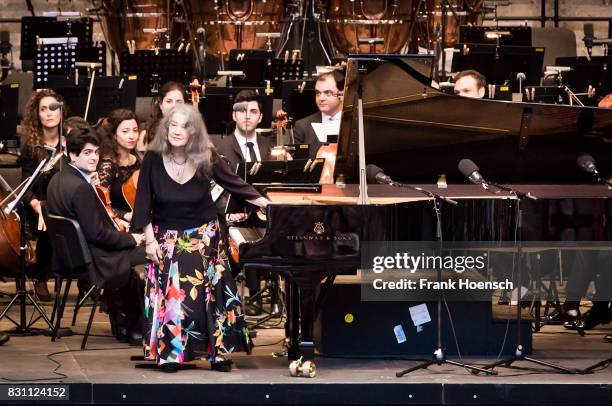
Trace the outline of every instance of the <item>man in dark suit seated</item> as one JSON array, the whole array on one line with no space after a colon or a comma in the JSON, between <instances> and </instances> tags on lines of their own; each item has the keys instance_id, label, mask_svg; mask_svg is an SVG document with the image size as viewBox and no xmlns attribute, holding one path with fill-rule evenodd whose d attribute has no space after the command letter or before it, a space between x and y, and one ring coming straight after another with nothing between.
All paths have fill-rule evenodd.
<instances>
[{"instance_id":1,"label":"man in dark suit seated","mask_svg":"<svg viewBox=\"0 0 612 406\"><path fill-rule=\"evenodd\" d=\"M218 152L222 155L229 161L231 166L235 170L240 162L264 161L270 159L271 150L273 146L273 142L267 138L256 133L257 126L261 123L263 117L262 110L262 104L259 95L253 90L242 90L235 96L232 117L236 125L234 133L221 139L216 145Z\"/></svg>"},{"instance_id":2,"label":"man in dark suit seated","mask_svg":"<svg viewBox=\"0 0 612 406\"><path fill-rule=\"evenodd\" d=\"M315 94L316 102L319 112L310 115L297 121L294 126L293 132L295 143L310 144L310 158L315 158L322 143L318 138L311 123L337 123L339 127L343 102L342 90L344 89L344 76L340 71L334 70L319 75L315 84Z\"/></svg>"},{"instance_id":3,"label":"man in dark suit seated","mask_svg":"<svg viewBox=\"0 0 612 406\"><path fill-rule=\"evenodd\" d=\"M144 249L139 246L143 238L142 234L135 234L119 231L114 221L109 215L94 188L93 174L95 174L99 159L99 140L95 132L89 128L73 128L67 141L67 150L70 162L61 171L54 175L48 186L47 203L49 213L77 220L89 247L94 265L87 276L97 287L105 289L109 302L114 306L118 329L118 337L135 345L141 344L143 319L142 305L144 289L144 284L132 270L132 266L145 263Z\"/></svg>"},{"instance_id":4,"label":"man in dark suit seated","mask_svg":"<svg viewBox=\"0 0 612 406\"><path fill-rule=\"evenodd\" d=\"M221 139L216 146L219 153L226 158L234 171L240 162L249 162L269 160L273 146L273 142L267 138L256 133L257 126L263 120L262 105L259 95L253 90L242 90L235 96L232 117L236 126L234 133ZM266 273L259 271L246 272L246 284L252 297L260 290L260 280L266 277ZM261 299L259 295L253 306L249 304L245 308L245 313L252 316L261 314ZM237 224L247 218L246 213L227 213L228 224ZM217 201L218 212L224 212L227 201L227 195Z\"/></svg>"}]
</instances>

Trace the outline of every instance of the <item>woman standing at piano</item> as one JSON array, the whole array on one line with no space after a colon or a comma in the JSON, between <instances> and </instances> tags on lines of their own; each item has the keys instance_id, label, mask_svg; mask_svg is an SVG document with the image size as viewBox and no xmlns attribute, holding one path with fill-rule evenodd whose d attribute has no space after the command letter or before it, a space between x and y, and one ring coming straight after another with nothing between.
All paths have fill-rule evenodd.
<instances>
[{"instance_id":1,"label":"woman standing at piano","mask_svg":"<svg viewBox=\"0 0 612 406\"><path fill-rule=\"evenodd\" d=\"M131 219L134 202L123 193L129 189L136 191L134 181L138 175L136 174L140 167L140 160L136 152L136 148L139 135L139 129L136 115L131 110L123 109L117 109L112 111L97 130L101 142L100 153L100 162L97 170L99 178L100 185L109 191L111 206L120 218L129 223Z\"/></svg>"},{"instance_id":2,"label":"woman standing at piano","mask_svg":"<svg viewBox=\"0 0 612 406\"><path fill-rule=\"evenodd\" d=\"M58 103L63 103L62 97L51 89L43 89L36 92L26 104L24 116L21 126L21 146L19 162L22 169L22 181L28 178L32 175L39 164L48 154L41 146L56 148L57 154L52 166L45 168L38 181L25 197L29 209L27 213L28 224L31 232L37 239L36 262L32 269L31 276L36 279L35 285L35 291L40 300L46 301L53 300L46 285L51 272L50 267L52 253L49 239L42 215L42 202L46 200L46 193L48 184L51 178L59 169L61 155L59 146L65 146L65 139L60 139L60 129L62 109L65 116L66 108L60 109Z\"/></svg>"},{"instance_id":3,"label":"woman standing at piano","mask_svg":"<svg viewBox=\"0 0 612 406\"><path fill-rule=\"evenodd\" d=\"M144 154L147 148L147 145L151 143L155 137L158 126L161 120L173 106L180 104L185 104L185 88L181 83L170 81L164 84L159 91L158 96L155 100L153 106L150 116L145 125L145 129L140 135L138 146L138 152Z\"/></svg>"},{"instance_id":4,"label":"woman standing at piano","mask_svg":"<svg viewBox=\"0 0 612 406\"><path fill-rule=\"evenodd\" d=\"M157 361L164 371L173 372L178 369L178 363L204 358L210 360L212 370L227 372L231 370L230 354L235 351L250 351L252 345L245 323L241 299L227 265L224 244L220 237L216 208L210 194L210 181L213 180L235 196L263 208L269 202L236 175L225 161L219 157L210 140L200 114L189 106L176 105L162 120L157 132L142 162L132 223L133 228L144 228L148 262L145 295L145 358Z\"/></svg>"}]
</instances>

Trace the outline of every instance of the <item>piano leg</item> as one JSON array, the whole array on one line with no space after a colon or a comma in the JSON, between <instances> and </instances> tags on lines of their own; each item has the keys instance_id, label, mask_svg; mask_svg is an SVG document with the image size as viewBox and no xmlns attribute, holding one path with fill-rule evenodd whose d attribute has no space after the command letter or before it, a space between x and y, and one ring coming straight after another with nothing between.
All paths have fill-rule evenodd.
<instances>
[{"instance_id":1,"label":"piano leg","mask_svg":"<svg viewBox=\"0 0 612 406\"><path fill-rule=\"evenodd\" d=\"M300 321L301 333L299 346L302 358L305 361L314 361L314 317L315 299L314 301L316 285L309 284L302 284L299 294L300 296Z\"/></svg>"},{"instance_id":2,"label":"piano leg","mask_svg":"<svg viewBox=\"0 0 612 406\"><path fill-rule=\"evenodd\" d=\"M296 360L300 357L299 340L299 310L300 298L298 289L296 283L289 278L286 278L286 295L287 317L285 325L285 335L289 341L288 343L287 354L289 360Z\"/></svg>"}]
</instances>

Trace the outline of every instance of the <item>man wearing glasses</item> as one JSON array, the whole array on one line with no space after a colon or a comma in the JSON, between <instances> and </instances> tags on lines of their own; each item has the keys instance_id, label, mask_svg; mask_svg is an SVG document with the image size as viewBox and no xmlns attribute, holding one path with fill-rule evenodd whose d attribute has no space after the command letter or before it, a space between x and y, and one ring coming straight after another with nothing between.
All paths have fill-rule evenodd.
<instances>
[{"instance_id":1,"label":"man wearing glasses","mask_svg":"<svg viewBox=\"0 0 612 406\"><path fill-rule=\"evenodd\" d=\"M293 132L295 143L310 144L310 158L315 158L318 150L322 143L318 138L311 123L337 123L339 125L343 101L342 91L344 87L344 75L340 72L335 70L319 75L315 84L315 94L316 102L319 112L313 114L299 120L294 125Z\"/></svg>"}]
</instances>

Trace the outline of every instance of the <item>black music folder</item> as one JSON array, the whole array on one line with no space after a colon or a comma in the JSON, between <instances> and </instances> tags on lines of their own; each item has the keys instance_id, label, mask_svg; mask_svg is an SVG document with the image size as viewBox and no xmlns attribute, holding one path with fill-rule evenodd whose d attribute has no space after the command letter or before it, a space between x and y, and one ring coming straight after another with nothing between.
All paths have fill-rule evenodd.
<instances>
[{"instance_id":1,"label":"black music folder","mask_svg":"<svg viewBox=\"0 0 612 406\"><path fill-rule=\"evenodd\" d=\"M325 161L324 157L314 159L298 159L282 161L273 161L243 162L239 163L236 172L245 181L264 193L271 191L304 192L321 192L321 186L319 183ZM226 207L226 213L231 213L242 212L245 206L239 199L233 199L231 194Z\"/></svg>"}]
</instances>

